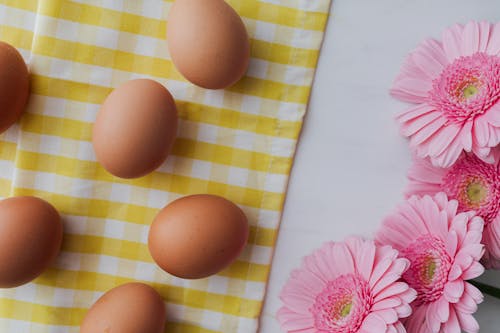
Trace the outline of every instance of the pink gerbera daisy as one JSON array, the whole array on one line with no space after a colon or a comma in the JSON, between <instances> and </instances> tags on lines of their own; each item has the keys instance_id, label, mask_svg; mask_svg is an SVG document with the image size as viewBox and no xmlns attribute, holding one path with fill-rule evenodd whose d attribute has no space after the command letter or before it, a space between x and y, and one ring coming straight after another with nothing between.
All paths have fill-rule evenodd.
<instances>
[{"instance_id":1,"label":"pink gerbera daisy","mask_svg":"<svg viewBox=\"0 0 500 333\"><path fill-rule=\"evenodd\" d=\"M464 26L458 24L444 31L442 42L432 39L425 40L406 60L399 75L395 81L390 93L395 97L405 101L418 104L397 117L403 135L409 137L411 146L415 148L417 155L422 158L429 157L434 165L442 167L449 167L455 162L463 151L472 152L485 161L491 162L491 148L500 144L500 22L495 25L485 22L478 23L473 21Z\"/></svg>"},{"instance_id":2,"label":"pink gerbera daisy","mask_svg":"<svg viewBox=\"0 0 500 333\"><path fill-rule=\"evenodd\" d=\"M281 298L284 304L277 316L282 326L287 332L316 333L404 333L405 330L399 319L409 316L411 312L410 304L416 297L416 291L410 288L407 283L399 281L409 265L409 260L398 257L398 252L389 246L376 246L374 242L355 238L350 238L341 243L329 242L309 256L305 258L301 268L292 272L291 276L281 292Z\"/></svg>"},{"instance_id":3,"label":"pink gerbera daisy","mask_svg":"<svg viewBox=\"0 0 500 333\"><path fill-rule=\"evenodd\" d=\"M480 291L465 280L474 278L482 274L484 269L479 261L483 253L483 247L480 243L483 229L483 220L472 212L457 213L458 204L456 200L448 200L444 193L438 193L435 197L425 196L421 198L414 195L398 208L395 213L386 218L376 238L377 243L391 245L400 252L400 256L409 260L411 265L401 278L419 293L416 299L412 304L413 314L403 322L409 333L459 333L463 330L472 333L478 332L479 325L472 315L477 309L477 304L482 301L482 295Z\"/></svg>"},{"instance_id":4,"label":"pink gerbera daisy","mask_svg":"<svg viewBox=\"0 0 500 333\"><path fill-rule=\"evenodd\" d=\"M459 212L474 210L478 216L482 217L484 221L483 243L486 251L483 257L483 262L487 268L500 268L500 158L496 156L493 164L486 163L471 154L464 154L451 168L442 168L434 167L428 160L416 159L408 174L410 180L407 192L407 196L416 195L434 194L442 191L446 193L449 198L457 200L459 204L458 208Z\"/></svg>"}]
</instances>

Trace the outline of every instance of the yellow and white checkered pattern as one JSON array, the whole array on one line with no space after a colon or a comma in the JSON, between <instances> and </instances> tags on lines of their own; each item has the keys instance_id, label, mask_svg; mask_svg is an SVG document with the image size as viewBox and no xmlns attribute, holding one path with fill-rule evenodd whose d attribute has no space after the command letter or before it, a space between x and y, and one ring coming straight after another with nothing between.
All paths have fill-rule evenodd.
<instances>
[{"instance_id":1,"label":"yellow and white checkered pattern","mask_svg":"<svg viewBox=\"0 0 500 333\"><path fill-rule=\"evenodd\" d=\"M100 295L117 285L132 280L142 281L155 287L166 300L168 315L167 332L256 332L262 305L294 151L304 116L331 0L228 0L242 17L251 37L251 61L248 73L238 84L224 91L210 91L195 87L184 80L173 66L165 43L166 17L172 1L148 0L0 0L0 39L17 47L29 65L32 74L30 102L26 112L19 123L0 136L0 196L35 195L50 201L63 215L65 234L61 253L53 266L35 281L19 288L0 291L0 332L78 332L78 327L87 310ZM220 194L241 206L252 224L249 245L237 262L220 274L206 279L190 281L169 276L154 265L147 248L148 226L159 209L179 196L196 193ZM100 105L113 88L133 78L152 78L164 84L176 98L180 117L179 135L172 154L161 168L152 174L136 180L124 180L110 176L97 162L90 142L92 124Z\"/></svg>"}]
</instances>

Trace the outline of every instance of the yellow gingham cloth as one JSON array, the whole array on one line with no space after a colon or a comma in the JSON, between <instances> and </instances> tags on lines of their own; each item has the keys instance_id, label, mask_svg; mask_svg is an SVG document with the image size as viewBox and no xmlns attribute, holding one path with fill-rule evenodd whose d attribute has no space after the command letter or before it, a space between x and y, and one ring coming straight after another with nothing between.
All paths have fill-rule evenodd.
<instances>
[{"instance_id":1,"label":"yellow gingham cloth","mask_svg":"<svg viewBox=\"0 0 500 333\"><path fill-rule=\"evenodd\" d=\"M65 233L61 252L56 262L40 277L33 282L18 288L0 290L0 332L16 333L31 332L76 332L86 311L105 291L128 281L142 281L155 287L166 301L168 316L167 332L256 332L286 191L287 182L308 99L331 0L228 0L242 17L250 35L252 57L248 73L238 84L226 90L211 91L195 87L183 79L173 66L165 43L166 17L172 1L150 0L0 0L0 39L17 47L31 69L31 96L27 110L19 122L0 137L0 196L35 195L50 201L63 215ZM148 227L158 210L171 201L182 196L197 193L219 194L237 203L248 215L251 226L249 244L237 262L218 275L205 279L192 281L175 278L163 272L153 263L147 248ZM176 99L180 117L179 135L172 154L161 168L152 174L136 180L123 180L111 176L97 163L91 144L91 128L101 103L114 87L133 78L151 78L164 84Z\"/></svg>"}]
</instances>

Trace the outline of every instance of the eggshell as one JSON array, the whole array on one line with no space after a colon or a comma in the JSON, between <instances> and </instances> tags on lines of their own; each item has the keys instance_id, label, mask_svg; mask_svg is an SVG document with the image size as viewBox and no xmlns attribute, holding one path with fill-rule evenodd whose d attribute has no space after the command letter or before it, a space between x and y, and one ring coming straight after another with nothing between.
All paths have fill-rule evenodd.
<instances>
[{"instance_id":1,"label":"eggshell","mask_svg":"<svg viewBox=\"0 0 500 333\"><path fill-rule=\"evenodd\" d=\"M166 311L164 303L160 295L151 287L142 283L127 283L112 289L99 298L87 313L80 328L80 333L164 333L166 317Z\"/></svg>"},{"instance_id":2,"label":"eggshell","mask_svg":"<svg viewBox=\"0 0 500 333\"><path fill-rule=\"evenodd\" d=\"M171 7L168 17L167 40L170 55L175 66L184 77L195 85L210 89L219 89L228 87L238 81L245 73L249 64L250 50L248 34L241 19L232 7L222 0L177 0Z\"/></svg>"},{"instance_id":3,"label":"eggshell","mask_svg":"<svg viewBox=\"0 0 500 333\"><path fill-rule=\"evenodd\" d=\"M143 176L155 170L165 161L174 143L177 129L177 113L175 103L173 98L167 89L157 82L149 79L137 79L125 83L116 89L107 97L98 114L93 129L92 142L98 160L108 172L118 177L125 178L135 178Z\"/></svg>"},{"instance_id":4,"label":"eggshell","mask_svg":"<svg viewBox=\"0 0 500 333\"><path fill-rule=\"evenodd\" d=\"M33 197L14 197L0 201L0 288L8 288L20 286L36 278L52 263L59 252L61 246L63 234L63 228L60 216L54 207L44 200Z\"/></svg>"},{"instance_id":5,"label":"eggshell","mask_svg":"<svg viewBox=\"0 0 500 333\"><path fill-rule=\"evenodd\" d=\"M167 272L178 277L190 279L202 278L215 274L225 268L237 258L243 249L247 241L249 231L247 219L242 210L232 202L220 197L212 195L201 194L184 197L174 201L162 209L152 223L149 234L148 244L151 255L158 265Z\"/></svg>"},{"instance_id":6,"label":"eggshell","mask_svg":"<svg viewBox=\"0 0 500 333\"><path fill-rule=\"evenodd\" d=\"M29 74L28 69L20 53L12 46L4 42L0 42L0 133L5 131L19 119L26 106L29 95Z\"/></svg>"}]
</instances>

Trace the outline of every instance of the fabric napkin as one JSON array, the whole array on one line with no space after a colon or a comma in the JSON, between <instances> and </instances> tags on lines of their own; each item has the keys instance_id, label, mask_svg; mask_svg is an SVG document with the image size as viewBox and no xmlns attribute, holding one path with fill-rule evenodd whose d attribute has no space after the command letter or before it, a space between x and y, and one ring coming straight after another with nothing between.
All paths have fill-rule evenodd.
<instances>
[{"instance_id":1,"label":"fabric napkin","mask_svg":"<svg viewBox=\"0 0 500 333\"><path fill-rule=\"evenodd\" d=\"M0 39L18 47L31 70L31 96L26 112L20 121L0 137L0 197L34 195L49 201L61 212L64 223L64 242L56 262L36 280L19 288L0 290L0 332L76 332L88 308L106 291L127 281L142 281L156 288L167 304L167 332L253 332L257 331L291 166L308 99L330 6L330 0L234 0L228 1L242 17L250 35L252 60L247 75L236 85L225 90L211 91L196 87L184 80L173 66L165 43L166 19L172 1L150 0L0 0ZM202 280L184 280L168 275L154 264L147 248L148 227L158 210L174 199L194 193L210 193L223 196L237 203L249 217L251 228L249 244L236 263L218 275ZM136 180L125 180L113 177L97 163L91 144L91 129L100 105L114 87L133 78L151 78L165 85L176 99L180 120L178 135L172 154L157 172Z\"/></svg>"}]
</instances>

